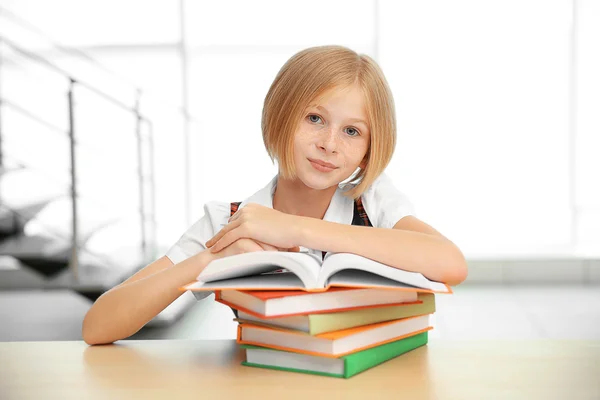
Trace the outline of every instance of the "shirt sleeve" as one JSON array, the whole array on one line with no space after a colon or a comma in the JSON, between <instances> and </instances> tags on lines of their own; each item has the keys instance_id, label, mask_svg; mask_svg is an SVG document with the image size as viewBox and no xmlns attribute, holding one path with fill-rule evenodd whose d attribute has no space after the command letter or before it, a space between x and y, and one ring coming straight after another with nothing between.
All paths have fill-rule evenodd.
<instances>
[{"instance_id":1,"label":"shirt sleeve","mask_svg":"<svg viewBox=\"0 0 600 400\"><path fill-rule=\"evenodd\" d=\"M409 215L415 215L415 207L406 195L395 187L390 177L383 172L365 192L362 197L364 208L374 227L391 229L402 218Z\"/></svg>"},{"instance_id":2,"label":"shirt sleeve","mask_svg":"<svg viewBox=\"0 0 600 400\"><path fill-rule=\"evenodd\" d=\"M205 215L191 226L165 254L175 265L195 255L206 249L205 243L211 238L226 224L229 217L230 208L228 203L220 202L209 202L204 207ZM206 290L206 292L199 292L195 293L196 298L200 299L213 293Z\"/></svg>"}]
</instances>

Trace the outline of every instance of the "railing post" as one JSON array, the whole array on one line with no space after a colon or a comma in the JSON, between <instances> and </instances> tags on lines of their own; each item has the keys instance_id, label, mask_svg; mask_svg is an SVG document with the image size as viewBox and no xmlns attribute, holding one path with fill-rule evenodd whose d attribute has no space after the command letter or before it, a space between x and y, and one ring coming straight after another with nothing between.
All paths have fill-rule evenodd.
<instances>
[{"instance_id":1,"label":"railing post","mask_svg":"<svg viewBox=\"0 0 600 400\"><path fill-rule=\"evenodd\" d=\"M72 249L70 263L69 267L71 272L72 277L75 283L79 281L79 243L78 239L79 235L78 230L78 203L77 182L76 145L74 119L74 109L73 90L76 82L72 77L70 79L68 94L69 131L71 179L71 191L70 189L72 212Z\"/></svg>"},{"instance_id":2,"label":"railing post","mask_svg":"<svg viewBox=\"0 0 600 400\"><path fill-rule=\"evenodd\" d=\"M136 119L136 129L137 149L138 169L139 191L139 204L140 202L139 211L140 215L141 241L142 252L146 258L148 256L147 252L148 246L147 247L146 218L146 211L144 195L144 188L145 182L144 182L142 138L141 131L142 118L140 114L140 100L141 94L138 89L136 92L136 101L134 110Z\"/></svg>"},{"instance_id":3,"label":"railing post","mask_svg":"<svg viewBox=\"0 0 600 400\"><path fill-rule=\"evenodd\" d=\"M150 207L152 228L151 232L152 236L152 249L155 253L156 250L157 242L156 211L156 197L155 174L154 144L154 135L153 126L152 122L147 120L148 127L149 147L150 182L151 188L150 194L151 198L151 209ZM152 254L153 258L157 256L156 254Z\"/></svg>"}]
</instances>

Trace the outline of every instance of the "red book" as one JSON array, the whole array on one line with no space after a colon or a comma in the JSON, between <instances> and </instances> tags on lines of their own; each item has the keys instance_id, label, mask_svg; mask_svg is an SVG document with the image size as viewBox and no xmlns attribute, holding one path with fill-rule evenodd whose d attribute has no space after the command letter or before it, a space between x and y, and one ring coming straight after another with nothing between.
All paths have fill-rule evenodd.
<instances>
[{"instance_id":1,"label":"red book","mask_svg":"<svg viewBox=\"0 0 600 400\"><path fill-rule=\"evenodd\" d=\"M379 307L385 305L418 304L418 291L402 291L367 288L363 289L345 288L331 288L327 291L323 292L289 291L259 291L229 290L216 292L216 300L233 308L261 318L336 312L372 307Z\"/></svg>"}]
</instances>

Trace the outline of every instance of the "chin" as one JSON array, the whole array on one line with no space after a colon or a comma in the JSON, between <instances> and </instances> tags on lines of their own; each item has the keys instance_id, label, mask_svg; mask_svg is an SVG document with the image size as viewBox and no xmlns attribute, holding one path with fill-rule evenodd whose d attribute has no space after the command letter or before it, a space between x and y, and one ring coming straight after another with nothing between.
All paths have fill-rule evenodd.
<instances>
[{"instance_id":1,"label":"chin","mask_svg":"<svg viewBox=\"0 0 600 400\"><path fill-rule=\"evenodd\" d=\"M327 174L317 172L313 172L299 171L298 178L302 181L304 185L312 189L318 190L322 190L327 189L333 186L337 186L343 180L339 174L334 172Z\"/></svg>"}]
</instances>

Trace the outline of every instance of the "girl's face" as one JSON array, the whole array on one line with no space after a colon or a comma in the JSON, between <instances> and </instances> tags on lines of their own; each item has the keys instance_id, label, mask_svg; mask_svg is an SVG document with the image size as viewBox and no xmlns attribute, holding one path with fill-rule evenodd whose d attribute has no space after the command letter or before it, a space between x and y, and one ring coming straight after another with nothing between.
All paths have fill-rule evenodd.
<instances>
[{"instance_id":1,"label":"girl's face","mask_svg":"<svg viewBox=\"0 0 600 400\"><path fill-rule=\"evenodd\" d=\"M306 110L294 138L294 157L298 178L307 186L314 189L325 189L338 184L352 175L359 166L364 167L363 161L369 147L370 139L370 132L367 123L365 100L361 89L357 85L346 88L334 88L313 101Z\"/></svg>"}]
</instances>

